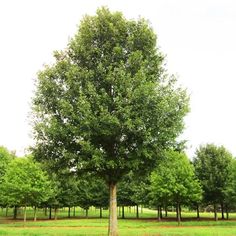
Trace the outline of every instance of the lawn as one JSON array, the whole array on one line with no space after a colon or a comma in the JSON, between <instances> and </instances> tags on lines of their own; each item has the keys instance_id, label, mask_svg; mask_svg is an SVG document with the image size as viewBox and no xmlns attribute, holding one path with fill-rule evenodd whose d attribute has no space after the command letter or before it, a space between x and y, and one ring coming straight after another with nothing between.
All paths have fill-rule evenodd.
<instances>
[{"instance_id":1,"label":"lawn","mask_svg":"<svg viewBox=\"0 0 236 236\"><path fill-rule=\"evenodd\" d=\"M155 219L156 212L151 210L145 209L142 214L140 212L141 219L135 219L135 212L127 208L127 219L119 219L119 235L122 236L136 235L141 236L175 236L179 235L186 236L192 235L197 236L229 236L236 235L236 220L220 220L216 222L206 218L214 216L212 213L201 213L205 218L199 221L191 219L197 215L194 213L183 213L184 220L179 227L177 223L170 218L159 222ZM67 215L67 209L60 211L59 218L58 220L47 220L44 215L44 211L39 211L40 220L35 222L30 219L25 224L23 223L20 214L17 221L11 220L12 216L4 217L4 210L1 214L0 221L0 235L27 236L41 236L45 235L52 236L99 235L107 235L107 228L108 222L107 218L99 219L99 211L92 208L90 211L90 219L81 218L85 215L81 209L77 209L77 218L65 219ZM29 216L32 218L32 213L30 208L29 211ZM104 211L104 216L107 216L107 211ZM174 213L169 213L169 215L174 216Z\"/></svg>"}]
</instances>

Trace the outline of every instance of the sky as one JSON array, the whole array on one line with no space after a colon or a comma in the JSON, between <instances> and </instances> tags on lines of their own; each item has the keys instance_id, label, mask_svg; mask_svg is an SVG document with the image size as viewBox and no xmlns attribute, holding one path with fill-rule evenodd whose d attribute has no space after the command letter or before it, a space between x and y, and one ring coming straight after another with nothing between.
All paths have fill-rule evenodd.
<instances>
[{"instance_id":1,"label":"sky","mask_svg":"<svg viewBox=\"0 0 236 236\"><path fill-rule=\"evenodd\" d=\"M28 147L33 144L29 115L31 110L30 105L34 89L34 81L37 77L37 72L42 69L45 64L53 63L53 51L62 50L66 47L69 40L76 32L80 21L85 14L94 15L98 7L106 6L112 11L120 11L129 19L137 19L141 16L149 21L158 37L157 45L166 56L166 66L170 74L175 74L180 84L185 87L190 95L190 103L191 111L185 119L186 128L181 138L188 140L187 151L189 158L193 156L196 148L207 143L213 143L217 145L224 145L235 157L236 153L236 112L235 108L236 94L236 68L235 64L236 50L236 0L162 0L129 1L119 0L20 0L0 0L0 145L16 151L17 155L24 155Z\"/></svg>"}]
</instances>

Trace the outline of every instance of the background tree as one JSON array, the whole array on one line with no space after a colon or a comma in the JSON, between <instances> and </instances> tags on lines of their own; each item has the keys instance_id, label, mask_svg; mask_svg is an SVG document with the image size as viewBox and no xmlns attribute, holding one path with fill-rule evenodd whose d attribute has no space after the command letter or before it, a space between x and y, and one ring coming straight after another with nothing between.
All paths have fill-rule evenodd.
<instances>
[{"instance_id":1,"label":"background tree","mask_svg":"<svg viewBox=\"0 0 236 236\"><path fill-rule=\"evenodd\" d=\"M152 172L151 177L151 185L150 187L152 202L156 204L157 207L161 207L162 204L167 204L168 200L177 206L176 207L177 219L179 223L181 219L180 214L181 214L180 209L181 204L187 204L191 201L201 199L201 188L199 183L195 176L194 169L187 157L184 153L180 153L175 151L167 151L162 161L158 165L156 169Z\"/></svg>"},{"instance_id":2,"label":"background tree","mask_svg":"<svg viewBox=\"0 0 236 236\"><path fill-rule=\"evenodd\" d=\"M224 216L225 192L228 181L229 176L229 172L232 161L232 155L222 146L218 147L213 144L208 144L199 147L196 151L196 154L193 160L193 163L195 168L196 174L201 183L203 190L204 202L207 204L214 204L214 215L216 221L217 219L217 204L221 204L222 215L222 219Z\"/></svg>"},{"instance_id":3,"label":"background tree","mask_svg":"<svg viewBox=\"0 0 236 236\"><path fill-rule=\"evenodd\" d=\"M1 186L3 179L2 179L7 169L9 164L13 159L16 156L12 153L9 152L11 151L8 151L5 147L1 146L0 147L0 186ZM0 192L0 206L6 206L3 201L3 198L2 200L3 194L2 196Z\"/></svg>"},{"instance_id":4,"label":"background tree","mask_svg":"<svg viewBox=\"0 0 236 236\"><path fill-rule=\"evenodd\" d=\"M235 157L232 161L231 165L229 169L228 177L225 190L224 189L225 201L225 207L227 218L228 220L229 218L229 210L231 209L235 209L236 207L236 160Z\"/></svg>"},{"instance_id":5,"label":"background tree","mask_svg":"<svg viewBox=\"0 0 236 236\"><path fill-rule=\"evenodd\" d=\"M26 221L26 206L33 206L37 207L40 203L47 200L53 193L51 189L51 185L47 175L41 168L39 164L36 163L29 159L23 158L19 158L12 160L8 167L4 176L2 184L0 190L1 194L5 197L3 199L6 205L17 206L24 206L24 221Z\"/></svg>"},{"instance_id":6,"label":"background tree","mask_svg":"<svg viewBox=\"0 0 236 236\"><path fill-rule=\"evenodd\" d=\"M54 170L65 166L81 171L94 171L105 180L109 186L110 192L110 204L109 235L117 235L116 194L116 187L121 178L131 170L144 172L152 167L157 158L158 151L170 146L182 131L184 126L183 119L188 110L188 98L184 90L177 88L175 78L168 76L163 65L163 57L156 44L156 36L147 22L141 18L137 21L126 20L120 12L111 13L107 8L100 8L95 16L85 16L81 23L77 33L64 51L55 53L56 62L52 66L47 66L39 74L36 84L37 90L33 101L35 148L35 154L38 160L48 160L53 162Z\"/></svg>"}]
</instances>

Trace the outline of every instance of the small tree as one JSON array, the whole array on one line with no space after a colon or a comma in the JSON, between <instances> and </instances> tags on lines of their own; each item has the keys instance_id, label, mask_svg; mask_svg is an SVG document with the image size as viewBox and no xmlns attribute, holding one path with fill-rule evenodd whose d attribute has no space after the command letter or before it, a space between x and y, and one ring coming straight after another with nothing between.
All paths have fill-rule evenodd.
<instances>
[{"instance_id":1,"label":"small tree","mask_svg":"<svg viewBox=\"0 0 236 236\"><path fill-rule=\"evenodd\" d=\"M4 201L6 205L16 205L24 207L24 221L26 221L26 206L38 206L41 202L45 201L49 198L52 193L50 182L48 178L46 173L41 169L40 165L27 158L17 158L12 161L9 165L3 178L3 182L0 190L4 197Z\"/></svg>"},{"instance_id":2,"label":"small tree","mask_svg":"<svg viewBox=\"0 0 236 236\"><path fill-rule=\"evenodd\" d=\"M98 10L96 16L87 16L82 20L78 32L70 42L67 49L62 52L55 52L56 61L54 65L46 67L39 75L36 83L37 89L33 102L35 139L35 154L38 160L47 160L53 163L54 169L62 168L66 166L81 172L94 172L106 181L110 190L110 204L109 235L117 236L116 196L117 184L123 176L131 171L148 170L152 168L157 158L158 151L172 145L177 136L182 132L184 126L183 119L188 110L188 98L184 90L177 87L175 78L168 76L163 64L163 57L156 44L156 36L146 20L141 19L137 21L126 20L121 13L117 12L113 14L106 7Z\"/></svg>"},{"instance_id":3,"label":"small tree","mask_svg":"<svg viewBox=\"0 0 236 236\"><path fill-rule=\"evenodd\" d=\"M197 201L195 200L201 199L201 188L199 183L194 173L194 169L190 162L185 154L173 151L169 151L165 154L164 158L157 167L151 174L151 184L150 188L151 194L151 198L153 203L160 207L160 204L165 204L169 201L176 204L176 209L178 224L180 221L180 208L181 204L186 204L192 201Z\"/></svg>"},{"instance_id":4,"label":"small tree","mask_svg":"<svg viewBox=\"0 0 236 236\"><path fill-rule=\"evenodd\" d=\"M7 169L9 164L14 158L15 157L14 154L10 153L5 147L1 146L0 147L0 189L1 187L1 186L3 179L2 179ZM0 193L0 206L6 206L6 202L5 204L3 200L4 195Z\"/></svg>"},{"instance_id":5,"label":"small tree","mask_svg":"<svg viewBox=\"0 0 236 236\"><path fill-rule=\"evenodd\" d=\"M224 213L223 215L225 200L225 192L227 185L229 177L229 173L232 161L232 155L222 146L218 147L213 144L205 144L207 145L201 146L197 149L196 154L193 160L193 163L195 168L196 174L201 183L203 190L203 197L205 203L214 205L214 216L216 221L218 219L217 214L217 204L221 205L222 214L222 218L224 218Z\"/></svg>"}]
</instances>

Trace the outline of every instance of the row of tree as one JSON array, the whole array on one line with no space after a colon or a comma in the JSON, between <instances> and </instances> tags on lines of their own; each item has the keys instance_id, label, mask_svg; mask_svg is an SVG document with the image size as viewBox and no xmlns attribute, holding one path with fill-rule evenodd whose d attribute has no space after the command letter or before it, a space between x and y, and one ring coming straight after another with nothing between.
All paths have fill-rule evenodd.
<instances>
[{"instance_id":1,"label":"row of tree","mask_svg":"<svg viewBox=\"0 0 236 236\"><path fill-rule=\"evenodd\" d=\"M122 218L125 217L124 206L137 206L137 217L139 217L138 206L141 205L157 209L158 213L158 219L161 220L163 208L167 211L168 207L174 206L176 210L177 219L180 223L181 217L181 206L186 206L197 210L197 217L199 217L199 207L211 205L214 206L215 220L217 220L217 207L220 206L222 213L222 219L225 211L228 219L228 211L236 206L236 161L228 151L223 147L218 147L211 144L200 147L197 151L192 163L189 160L185 154L173 150L164 152L162 158L152 172L140 178L137 173L131 172L122 179L118 186L118 205L122 207ZM0 163L1 167L0 186L0 205L3 207L24 207L24 220L26 220L26 206L34 207L34 217L36 221L37 207L45 207L50 209L50 219L52 207L55 211L55 219L57 216L57 209L64 207L68 207L68 218L71 213L70 209L75 206L79 206L86 210L86 216L88 216L88 210L91 205L100 208L100 217L102 217L102 208L108 208L109 196L108 187L104 181L90 173L80 176L73 171L53 173L47 172L44 165L37 163L30 155L26 158L17 158L6 149L2 147L0 149Z\"/></svg>"}]
</instances>

